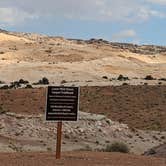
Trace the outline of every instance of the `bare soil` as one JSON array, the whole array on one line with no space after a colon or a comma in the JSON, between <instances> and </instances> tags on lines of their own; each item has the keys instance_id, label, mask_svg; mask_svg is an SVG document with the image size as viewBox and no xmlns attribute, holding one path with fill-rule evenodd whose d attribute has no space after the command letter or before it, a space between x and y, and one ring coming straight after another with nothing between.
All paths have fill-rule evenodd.
<instances>
[{"instance_id":1,"label":"bare soil","mask_svg":"<svg viewBox=\"0 0 166 166\"><path fill-rule=\"evenodd\" d=\"M55 153L4 153L6 154L1 153L0 156L0 165L5 166L53 166L57 165L62 166L86 166L84 165L91 166L141 166L166 166L166 160L163 158L159 158L147 157L132 155L117 153L113 153L85 152L67 152L62 154L62 159L58 160L55 159Z\"/></svg>"},{"instance_id":2,"label":"bare soil","mask_svg":"<svg viewBox=\"0 0 166 166\"><path fill-rule=\"evenodd\" d=\"M101 114L105 115L112 120L127 124L131 127L142 129L165 131L166 129L166 94L166 86L131 86L127 85L125 86L119 86L115 87L111 86L103 87L81 87L80 100L80 111ZM36 89L30 89L8 90L0 90L0 105L3 110L11 112L19 113L32 114L36 115L44 113L45 109L46 97L46 88L40 88Z\"/></svg>"}]
</instances>

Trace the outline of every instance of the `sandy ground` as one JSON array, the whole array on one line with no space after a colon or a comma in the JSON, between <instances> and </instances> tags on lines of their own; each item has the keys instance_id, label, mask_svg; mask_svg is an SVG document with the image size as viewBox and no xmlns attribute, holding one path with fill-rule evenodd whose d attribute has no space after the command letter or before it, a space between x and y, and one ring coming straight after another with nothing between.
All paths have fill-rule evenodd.
<instances>
[{"instance_id":1,"label":"sandy ground","mask_svg":"<svg viewBox=\"0 0 166 166\"><path fill-rule=\"evenodd\" d=\"M162 158L143 157L143 156L130 155L117 153L105 153L93 152L95 153L87 152L69 152L65 153L62 153L62 159L60 160L56 160L55 158L55 154L53 153L7 153L5 154L1 153L0 156L1 165L4 166L53 166L57 165L58 166L86 166L84 165L91 166L141 166L166 166L166 160Z\"/></svg>"}]
</instances>

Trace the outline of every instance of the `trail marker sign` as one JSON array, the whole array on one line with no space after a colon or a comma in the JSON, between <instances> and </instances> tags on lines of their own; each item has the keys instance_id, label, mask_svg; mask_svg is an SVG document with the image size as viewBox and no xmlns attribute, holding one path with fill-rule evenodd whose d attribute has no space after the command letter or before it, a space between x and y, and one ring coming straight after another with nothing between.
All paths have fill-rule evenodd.
<instances>
[{"instance_id":1,"label":"trail marker sign","mask_svg":"<svg viewBox=\"0 0 166 166\"><path fill-rule=\"evenodd\" d=\"M46 115L46 121L53 121L58 122L57 125L57 135L56 154L56 159L60 159L61 157L61 149L62 131L62 121L77 121L78 116L79 102L79 88L77 87L72 87L54 86L48 86L47 96Z\"/></svg>"},{"instance_id":2,"label":"trail marker sign","mask_svg":"<svg viewBox=\"0 0 166 166\"><path fill-rule=\"evenodd\" d=\"M79 88L77 87L67 87L49 86L48 88L47 97L47 101L46 116L46 120L49 121L55 121L59 122L64 121L77 121L78 113L78 108L79 102L78 104L79 98Z\"/></svg>"}]
</instances>

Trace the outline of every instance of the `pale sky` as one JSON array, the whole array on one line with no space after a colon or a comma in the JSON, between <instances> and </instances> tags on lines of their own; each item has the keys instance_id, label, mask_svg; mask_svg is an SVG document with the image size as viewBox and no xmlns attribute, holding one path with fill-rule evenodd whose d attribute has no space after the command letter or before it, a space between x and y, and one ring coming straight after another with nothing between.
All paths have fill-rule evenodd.
<instances>
[{"instance_id":1,"label":"pale sky","mask_svg":"<svg viewBox=\"0 0 166 166\"><path fill-rule=\"evenodd\" d=\"M138 44L149 44L166 45L166 0L45 0L0 0L0 28L12 31L31 32L39 33L57 36L63 36L67 38L78 38L83 39L98 38L102 38L110 41L125 42L130 42Z\"/></svg>"}]
</instances>

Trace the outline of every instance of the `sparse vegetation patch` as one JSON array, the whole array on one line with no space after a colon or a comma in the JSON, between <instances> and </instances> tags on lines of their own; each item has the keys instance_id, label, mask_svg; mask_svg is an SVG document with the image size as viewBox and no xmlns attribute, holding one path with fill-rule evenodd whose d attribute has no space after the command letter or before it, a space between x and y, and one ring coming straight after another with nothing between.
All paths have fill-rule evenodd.
<instances>
[{"instance_id":1,"label":"sparse vegetation patch","mask_svg":"<svg viewBox=\"0 0 166 166\"><path fill-rule=\"evenodd\" d=\"M143 79L148 80L155 80L155 78L154 78L150 75L148 75Z\"/></svg>"},{"instance_id":2,"label":"sparse vegetation patch","mask_svg":"<svg viewBox=\"0 0 166 166\"><path fill-rule=\"evenodd\" d=\"M129 79L129 78L122 75L119 75L118 79L117 77L117 80L122 81L130 80Z\"/></svg>"},{"instance_id":3,"label":"sparse vegetation patch","mask_svg":"<svg viewBox=\"0 0 166 166\"><path fill-rule=\"evenodd\" d=\"M49 80L45 77L44 77L36 83L32 83L35 85L48 85L49 84Z\"/></svg>"},{"instance_id":4,"label":"sparse vegetation patch","mask_svg":"<svg viewBox=\"0 0 166 166\"><path fill-rule=\"evenodd\" d=\"M129 153L130 150L129 149L127 145L122 142L115 142L111 144L106 146L107 147L103 150L106 152L118 152L125 153Z\"/></svg>"}]
</instances>

